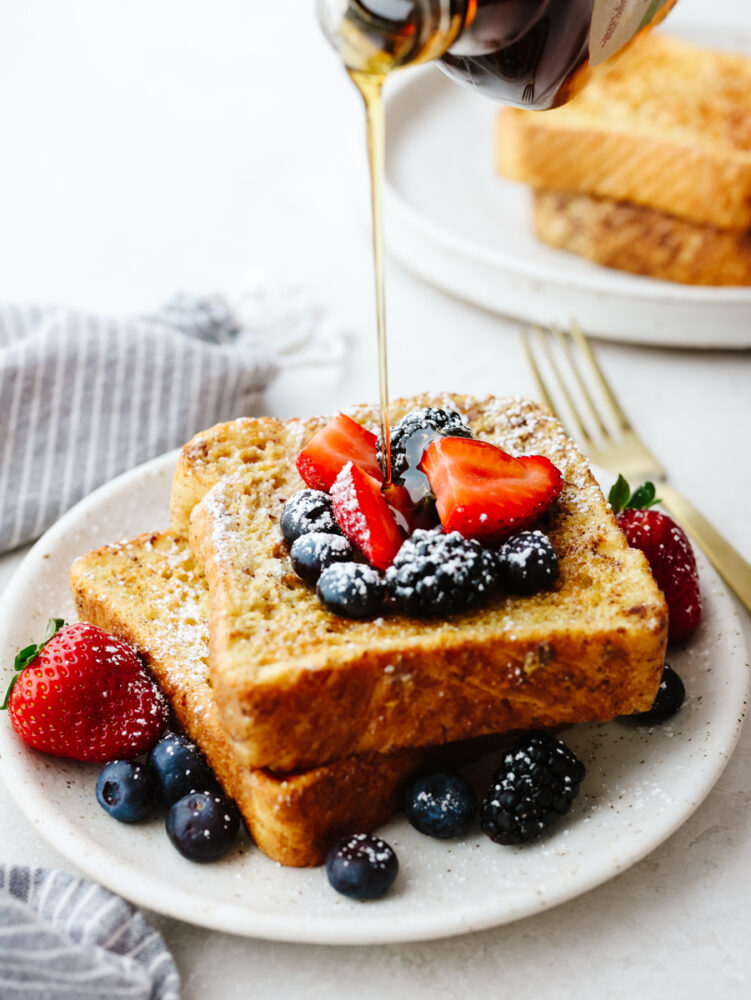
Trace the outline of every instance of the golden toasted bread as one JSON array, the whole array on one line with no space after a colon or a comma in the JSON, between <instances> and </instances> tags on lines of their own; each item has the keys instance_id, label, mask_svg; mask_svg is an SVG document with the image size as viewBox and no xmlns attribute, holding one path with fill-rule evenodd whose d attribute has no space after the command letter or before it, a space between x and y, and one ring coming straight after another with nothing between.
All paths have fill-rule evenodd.
<instances>
[{"instance_id":1,"label":"golden toasted bread","mask_svg":"<svg viewBox=\"0 0 751 1000\"><path fill-rule=\"evenodd\" d=\"M641 552L629 548L584 459L550 413L530 401L425 395L393 403L394 420L420 405L450 406L464 415L476 436L516 453L543 453L562 470L564 488L545 525L559 558L560 574L553 589L524 599L500 593L481 608L437 620L417 620L393 613L369 622L340 618L323 609L314 592L293 573L277 521L285 500L303 486L294 464L298 450L324 421L240 421L211 428L185 446L175 481L172 508L175 528L184 527L187 511L198 501L190 518L190 544L208 579L210 595L210 669L216 705L238 758L247 766L284 770L313 767L351 754L437 744L512 729L605 719L650 707L659 683L664 659L667 611ZM358 421L377 427L377 408L361 407L349 411Z\"/></svg>"},{"instance_id":2,"label":"golden toasted bread","mask_svg":"<svg viewBox=\"0 0 751 1000\"><path fill-rule=\"evenodd\" d=\"M751 228L751 60L737 55L709 51L655 32L640 39L618 60L609 72L593 82L568 105L543 114L506 108L498 114L496 143L498 171L504 176L540 188L586 193L653 208L695 223L742 230Z\"/></svg>"},{"instance_id":3,"label":"golden toasted bread","mask_svg":"<svg viewBox=\"0 0 751 1000\"><path fill-rule=\"evenodd\" d=\"M533 214L535 233L541 241L551 246L581 255L600 265L664 280L694 285L723 286L751 286L751 230L733 230L687 222L662 212L623 202L560 191L536 190L533 194Z\"/></svg>"},{"instance_id":4,"label":"golden toasted bread","mask_svg":"<svg viewBox=\"0 0 751 1000\"><path fill-rule=\"evenodd\" d=\"M415 769L429 764L457 766L503 744L501 738L457 744L437 750L408 749L385 755L372 753L346 758L317 769L285 775L245 767L225 732L214 702L208 668L208 589L186 541L173 532L147 534L131 541L108 546L81 556L72 567L71 582L79 616L131 642L139 651L168 698L178 722L203 751L226 792L234 798L259 848L283 865L308 866L322 863L328 850L339 837L354 832L369 832L386 821L395 809L405 780Z\"/></svg>"}]
</instances>

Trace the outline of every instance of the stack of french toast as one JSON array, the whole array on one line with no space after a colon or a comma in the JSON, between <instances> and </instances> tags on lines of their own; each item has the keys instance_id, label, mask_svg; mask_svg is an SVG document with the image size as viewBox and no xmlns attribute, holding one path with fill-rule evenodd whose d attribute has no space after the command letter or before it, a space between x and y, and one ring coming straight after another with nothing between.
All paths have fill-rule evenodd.
<instances>
[{"instance_id":1,"label":"stack of french toast","mask_svg":"<svg viewBox=\"0 0 751 1000\"><path fill-rule=\"evenodd\" d=\"M528 400L426 394L392 404L392 422L421 407L436 406L458 411L477 439L494 443L514 455L545 455L562 473L562 488L543 525L559 559L555 585L529 597L499 591L480 607L436 617L414 618L387 606L376 618L346 618L330 612L294 571L278 520L287 500L304 486L295 459L327 419L241 419L201 432L182 448L172 488L169 528L103 548L78 558L72 569L72 586L80 617L126 639L138 649L170 703L177 722L202 749L228 795L234 798L258 847L277 862L295 866L318 865L339 836L375 830L393 814L408 776L434 762L461 764L497 745L507 732L612 718L650 708L662 676L667 630L666 605L641 552L630 548L582 455L548 411ZM357 406L347 412L358 423L376 432L380 422L377 407Z\"/></svg>"},{"instance_id":2,"label":"stack of french toast","mask_svg":"<svg viewBox=\"0 0 751 1000\"><path fill-rule=\"evenodd\" d=\"M663 280L696 285L751 285L751 58L706 49L656 32L641 38L604 74L567 105L544 114L504 108L497 118L496 151L499 174L532 187L533 221L536 237L550 246L573 252L602 265Z\"/></svg>"}]
</instances>

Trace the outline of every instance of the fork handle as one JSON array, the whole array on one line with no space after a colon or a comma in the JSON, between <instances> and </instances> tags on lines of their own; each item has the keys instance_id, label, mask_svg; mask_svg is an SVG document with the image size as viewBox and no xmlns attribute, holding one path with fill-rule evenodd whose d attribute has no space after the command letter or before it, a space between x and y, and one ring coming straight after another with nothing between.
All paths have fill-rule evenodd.
<instances>
[{"instance_id":1,"label":"fork handle","mask_svg":"<svg viewBox=\"0 0 751 1000\"><path fill-rule=\"evenodd\" d=\"M691 538L699 545L721 576L745 606L751 613L751 566L693 505L683 496L666 483L660 483L657 488L662 504L680 524Z\"/></svg>"}]
</instances>

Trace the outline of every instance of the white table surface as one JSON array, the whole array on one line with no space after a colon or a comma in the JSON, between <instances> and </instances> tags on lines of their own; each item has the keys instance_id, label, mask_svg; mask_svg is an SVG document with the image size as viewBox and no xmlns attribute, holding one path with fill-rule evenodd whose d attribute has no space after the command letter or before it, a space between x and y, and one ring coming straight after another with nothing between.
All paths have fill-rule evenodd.
<instances>
[{"instance_id":1,"label":"white table surface","mask_svg":"<svg viewBox=\"0 0 751 1000\"><path fill-rule=\"evenodd\" d=\"M367 192L360 102L318 33L310 0L183 2L135 0L121 6L89 0L30 0L3 4L0 43L0 300L58 301L105 311L141 310L180 290L226 289L259 265L301 283L352 333L350 351L344 371L285 372L268 392L264 408L274 415L325 411L376 395L370 246L365 220ZM450 941L389 947L329 949L240 939L151 915L177 957L185 998L344 997L357 996L462 997L747 997L751 986L751 875L751 729L747 728L727 769L707 801L668 842L631 870L583 897L514 925ZM601 344L598 356L617 381L626 409L667 467L671 478L751 560L750 353L703 353ZM391 385L394 395L427 389L533 394L533 386L510 322L459 303L390 265L388 272ZM0 787L0 860L70 867L25 821ZM742 0L715 0L714 10L748 30L751 16ZM0 590L5 585L23 553L0 557ZM701 10L705 0L680 0L680 17ZM751 640L750 617L741 611L747 641Z\"/></svg>"}]
</instances>

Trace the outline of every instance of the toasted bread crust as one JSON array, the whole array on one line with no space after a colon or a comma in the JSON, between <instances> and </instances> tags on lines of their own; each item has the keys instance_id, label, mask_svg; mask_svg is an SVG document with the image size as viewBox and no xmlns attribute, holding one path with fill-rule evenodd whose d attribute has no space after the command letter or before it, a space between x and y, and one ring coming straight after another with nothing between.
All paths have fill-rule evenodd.
<instances>
[{"instance_id":1,"label":"toasted bread crust","mask_svg":"<svg viewBox=\"0 0 751 1000\"><path fill-rule=\"evenodd\" d=\"M663 280L695 285L720 286L746 286L751 284L751 231L730 230L687 222L655 210L602 198L559 191L535 190L533 194L534 227L538 239L551 246L579 254L601 265Z\"/></svg>"},{"instance_id":2,"label":"toasted bread crust","mask_svg":"<svg viewBox=\"0 0 751 1000\"><path fill-rule=\"evenodd\" d=\"M437 744L509 729L603 719L650 707L660 680L666 639L667 609L640 552L629 549L584 460L551 415L530 401L423 396L394 403L394 418L422 405L452 405L468 419L476 435L516 452L545 454L564 472L564 490L546 525L559 556L561 572L554 590L526 599L500 595L484 608L440 621L416 621L396 614L370 623L339 619L322 609L314 593L294 576L277 522L284 501L303 485L293 464L300 447L323 421L238 422L211 429L187 445L176 476L172 512L179 525L192 501L198 501L190 522L191 545L209 580L211 610L210 669L217 705L238 757L247 765L285 770L314 766L355 753ZM377 424L377 410L363 406L350 411L361 423ZM245 440L253 441L255 458L236 460L230 456L247 455Z\"/></svg>"},{"instance_id":3,"label":"toasted bread crust","mask_svg":"<svg viewBox=\"0 0 751 1000\"><path fill-rule=\"evenodd\" d=\"M567 106L543 114L504 107L497 116L497 170L504 176L536 187L585 193L649 207L689 221L725 228L747 229L751 227L751 60L739 56L708 51L654 32L640 40L627 51L608 73L593 82Z\"/></svg>"}]
</instances>

